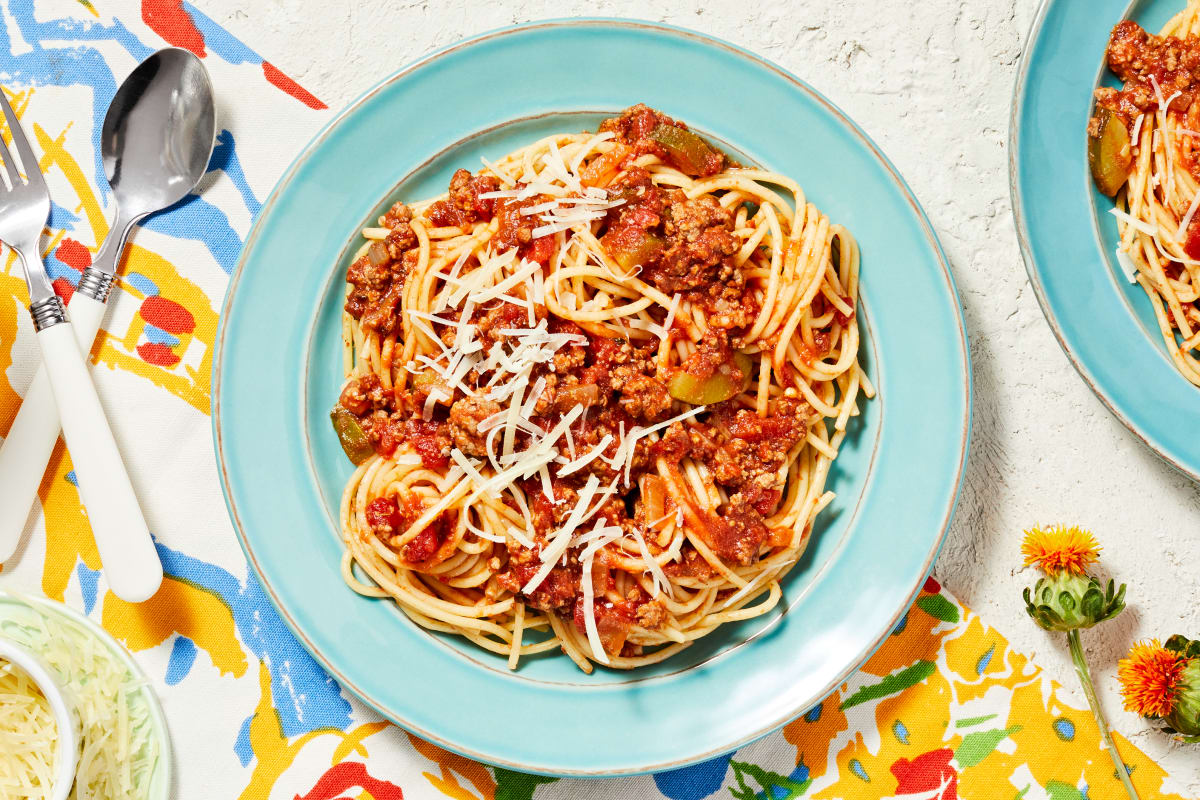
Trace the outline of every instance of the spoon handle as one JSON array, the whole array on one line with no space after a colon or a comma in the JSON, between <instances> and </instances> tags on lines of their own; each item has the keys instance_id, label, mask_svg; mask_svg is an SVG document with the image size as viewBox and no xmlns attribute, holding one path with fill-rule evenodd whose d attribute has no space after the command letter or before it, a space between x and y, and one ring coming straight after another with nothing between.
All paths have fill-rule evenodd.
<instances>
[{"instance_id":1,"label":"spoon handle","mask_svg":"<svg viewBox=\"0 0 1200 800\"><path fill-rule=\"evenodd\" d=\"M162 581L163 570L140 507L70 323L65 322L42 328L36 335L62 423L63 433L76 469L79 493L85 507L109 587L115 595L130 603L141 603L156 593Z\"/></svg>"}]
</instances>

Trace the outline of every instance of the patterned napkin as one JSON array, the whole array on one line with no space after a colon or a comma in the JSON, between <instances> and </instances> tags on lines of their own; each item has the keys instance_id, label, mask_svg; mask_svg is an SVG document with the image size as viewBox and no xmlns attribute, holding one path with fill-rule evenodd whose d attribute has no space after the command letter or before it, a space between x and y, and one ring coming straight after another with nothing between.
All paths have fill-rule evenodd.
<instances>
[{"instance_id":1,"label":"patterned napkin","mask_svg":"<svg viewBox=\"0 0 1200 800\"><path fill-rule=\"evenodd\" d=\"M832 696L786 728L729 756L654 776L596 781L557 780L490 768L440 749L376 718L330 679L287 631L245 563L227 518L214 466L209 420L210 376L217 312L243 239L268 192L291 158L330 116L323 103L191 5L179 0L142 0L142 7L85 0L10 0L0 25L0 79L31 135L55 199L45 254L58 291L66 297L107 231L109 196L98 152L99 128L116 85L149 52L171 43L204 57L219 95L219 144L198 196L136 229L102 339L93 350L94 374L159 546L167 576L160 592L144 606L129 606L109 593L61 441L21 548L0 574L0 587L59 599L92 616L136 654L163 701L173 736L178 798L300 798L312 800L444 797L487 800L542 798L843 798L847 797L1079 799L1123 796L1090 714L986 624L930 579L912 610L868 663ZM26 291L13 256L0 257L0 433L7 431L36 362L37 348L25 309ZM1164 771L1117 735L1142 798L1163 798Z\"/></svg>"}]
</instances>

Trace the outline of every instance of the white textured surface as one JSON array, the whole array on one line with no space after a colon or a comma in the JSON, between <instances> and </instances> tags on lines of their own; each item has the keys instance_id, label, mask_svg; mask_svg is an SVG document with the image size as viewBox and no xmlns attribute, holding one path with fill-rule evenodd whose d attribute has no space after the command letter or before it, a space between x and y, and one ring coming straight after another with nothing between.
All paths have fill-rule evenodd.
<instances>
[{"instance_id":1,"label":"white textured surface","mask_svg":"<svg viewBox=\"0 0 1200 800\"><path fill-rule=\"evenodd\" d=\"M929 0L923 3L849 3L833 0L772 4L548 0L494 3L357 0L352 4L265 0L249 7L241 0L203 0L200 7L337 110L382 77L428 51L471 34L522 21L580 15L634 17L664 21L720 36L777 62L813 85L859 123L897 165L926 209L952 264L964 307L971 344L975 385L974 434L970 463L957 517L934 573L958 596L1062 682L1078 689L1064 642L1043 633L1025 617L1020 592L1034 577L1018 569L1021 529L1037 523L1074 522L1091 528L1104 545L1104 565L1115 578L1129 582L1129 609L1116 620L1083 635L1099 689L1112 723L1173 773L1167 790L1200 797L1200 749L1175 746L1132 714L1121 711L1115 678L1116 663L1134 639L1180 632L1200 635L1200 603L1196 603L1200 554L1200 498L1196 485L1164 464L1111 416L1072 369L1042 317L1019 255L1009 201L1006 144L1014 73L1035 7L1035 0Z\"/></svg>"}]
</instances>

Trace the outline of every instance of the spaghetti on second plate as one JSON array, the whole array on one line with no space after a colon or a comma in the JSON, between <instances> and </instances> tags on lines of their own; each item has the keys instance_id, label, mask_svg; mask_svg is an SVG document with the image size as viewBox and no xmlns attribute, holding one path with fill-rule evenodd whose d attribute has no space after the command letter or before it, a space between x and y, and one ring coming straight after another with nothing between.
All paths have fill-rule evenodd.
<instances>
[{"instance_id":1,"label":"spaghetti on second plate","mask_svg":"<svg viewBox=\"0 0 1200 800\"><path fill-rule=\"evenodd\" d=\"M348 272L344 326L346 383L331 418L347 455L359 465L342 495L343 575L361 594L393 598L410 618L428 629L459 634L517 665L520 657L560 649L586 672L596 662L619 669L659 662L726 623L767 614L781 599L780 580L803 551L817 516L833 497L824 484L859 400L874 393L858 362L858 248L850 233L824 216L786 175L739 167L684 125L644 106L634 106L591 133L551 135L470 173L460 168L442 197L394 206L370 229Z\"/></svg>"},{"instance_id":2,"label":"spaghetti on second plate","mask_svg":"<svg viewBox=\"0 0 1200 800\"><path fill-rule=\"evenodd\" d=\"M1130 281L1136 281L1150 298L1161 336L1177 370L1193 384L1200 385L1200 196L1200 102L1200 4L1199 0L1189 0L1185 8L1166 24L1159 35L1150 34L1129 19L1114 26L1106 52L1107 67L1125 83L1120 90L1104 86L1096 91L1096 111L1089 123L1089 160L1095 181L1103 193L1117 197L1114 209L1121 237L1116 256Z\"/></svg>"}]
</instances>

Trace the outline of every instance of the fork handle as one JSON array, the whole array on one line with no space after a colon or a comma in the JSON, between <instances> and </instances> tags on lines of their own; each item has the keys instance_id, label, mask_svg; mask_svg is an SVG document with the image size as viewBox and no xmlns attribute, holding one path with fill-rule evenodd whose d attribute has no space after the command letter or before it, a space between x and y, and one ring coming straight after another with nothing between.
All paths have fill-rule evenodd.
<instances>
[{"instance_id":1,"label":"fork handle","mask_svg":"<svg viewBox=\"0 0 1200 800\"><path fill-rule=\"evenodd\" d=\"M74 464L80 496L85 506L110 589L121 599L134 603L149 599L162 583L162 566L82 355L71 322L64 322L44 328L37 333L49 382L58 408L65 440Z\"/></svg>"},{"instance_id":2,"label":"fork handle","mask_svg":"<svg viewBox=\"0 0 1200 800\"><path fill-rule=\"evenodd\" d=\"M15 551L60 432L59 414L44 366L40 363L6 438L0 446L0 563L5 562ZM88 353L100 328L105 310L104 304L80 292L76 292L69 307L71 321L81 353Z\"/></svg>"}]
</instances>

